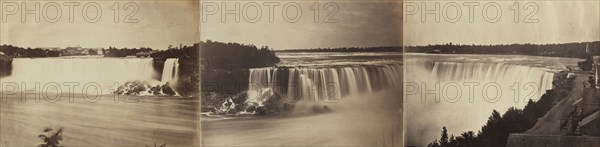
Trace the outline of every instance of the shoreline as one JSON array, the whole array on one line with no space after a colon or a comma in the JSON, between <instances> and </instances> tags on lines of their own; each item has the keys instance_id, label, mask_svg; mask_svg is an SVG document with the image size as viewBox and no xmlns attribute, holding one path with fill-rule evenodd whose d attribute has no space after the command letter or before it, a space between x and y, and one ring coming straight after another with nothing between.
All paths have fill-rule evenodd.
<instances>
[{"instance_id":1,"label":"shoreline","mask_svg":"<svg viewBox=\"0 0 600 147\"><path fill-rule=\"evenodd\" d=\"M537 119L536 124L523 133L511 133L507 141L507 146L535 146L546 145L550 142L556 145L579 146L593 146L600 142L600 137L597 136L599 124L595 126L593 122L598 122L598 118L594 114L598 113L600 108L598 96L598 90L587 86L588 77L595 76L593 71L564 71L568 73L572 73L575 77L568 83L571 89L567 89L567 95L560 97L553 97L561 99L559 101L555 100L552 108L543 116Z\"/></svg>"},{"instance_id":2,"label":"shoreline","mask_svg":"<svg viewBox=\"0 0 600 147\"><path fill-rule=\"evenodd\" d=\"M568 84L574 88L569 89L565 92L568 92L568 95L564 97L553 97L553 101L557 103L542 117L538 118L538 122L533 126L522 134L540 134L538 135L547 134L554 134L559 135L561 132L560 127L556 126L555 127L556 123L562 122L561 119L566 117L561 116L568 115L570 106L578 99L582 97L583 86L579 83L585 82L585 78L587 78L584 73L576 72L575 75L576 76L571 82L570 80ZM556 102L556 98L560 98L560 100ZM557 120L560 122L556 122Z\"/></svg>"}]
</instances>

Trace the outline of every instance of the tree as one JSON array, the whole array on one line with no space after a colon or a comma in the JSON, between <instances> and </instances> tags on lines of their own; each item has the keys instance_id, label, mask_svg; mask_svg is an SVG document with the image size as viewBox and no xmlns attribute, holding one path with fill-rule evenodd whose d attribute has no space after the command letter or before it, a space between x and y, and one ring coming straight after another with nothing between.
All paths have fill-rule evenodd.
<instances>
[{"instance_id":1,"label":"tree","mask_svg":"<svg viewBox=\"0 0 600 147\"><path fill-rule=\"evenodd\" d=\"M441 145L439 144L437 139L432 142L433 143L428 144L428 147L441 147Z\"/></svg>"},{"instance_id":2,"label":"tree","mask_svg":"<svg viewBox=\"0 0 600 147\"><path fill-rule=\"evenodd\" d=\"M459 136L455 138L455 144L454 142L453 146L462 147L472 147L476 145L477 138L474 133L475 132L469 131L468 132L464 132Z\"/></svg>"},{"instance_id":3,"label":"tree","mask_svg":"<svg viewBox=\"0 0 600 147\"><path fill-rule=\"evenodd\" d=\"M89 51L88 49L88 54L91 55L98 55L98 52L94 50L90 49Z\"/></svg>"},{"instance_id":4,"label":"tree","mask_svg":"<svg viewBox=\"0 0 600 147\"><path fill-rule=\"evenodd\" d=\"M447 130L445 126L442 128L442 132L440 140L440 144L443 146L448 146L449 144L449 140Z\"/></svg>"}]
</instances>

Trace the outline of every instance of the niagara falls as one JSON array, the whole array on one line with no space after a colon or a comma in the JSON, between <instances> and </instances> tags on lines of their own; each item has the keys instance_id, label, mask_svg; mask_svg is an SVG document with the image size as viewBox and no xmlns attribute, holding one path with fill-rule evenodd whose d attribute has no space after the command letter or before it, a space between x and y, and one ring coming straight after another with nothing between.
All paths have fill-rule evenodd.
<instances>
[{"instance_id":1,"label":"niagara falls","mask_svg":"<svg viewBox=\"0 0 600 147\"><path fill-rule=\"evenodd\" d=\"M401 95L403 71L402 54L397 47L380 48L380 52L341 52L345 50L329 52L297 51L270 51L265 47L260 48L247 45L207 41L202 55L210 55L203 64L208 66L203 73L203 83L211 83L205 86L204 93L208 93L203 99L201 116L203 144L209 146L252 146L293 145L340 146L369 145L396 146L402 144L402 99ZM253 51L261 55L260 60L246 61L247 57L242 57L237 60L223 60L223 62L214 62L216 67L211 67L213 58L217 59L221 56L231 56L230 52L219 50L226 46ZM230 65L252 65L241 68L223 68ZM229 83L217 86L212 83ZM254 65L262 62L262 66Z\"/></svg>"},{"instance_id":2,"label":"niagara falls","mask_svg":"<svg viewBox=\"0 0 600 147\"><path fill-rule=\"evenodd\" d=\"M449 0L137 0L127 1L105 0L0 0L0 147L600 147L600 0L469 1Z\"/></svg>"},{"instance_id":3,"label":"niagara falls","mask_svg":"<svg viewBox=\"0 0 600 147\"><path fill-rule=\"evenodd\" d=\"M193 81L197 74L198 61L197 55L189 54L198 51L198 43L194 46L183 46L167 50L110 48L106 49L93 49L68 47L62 50L47 50L36 56L34 51L14 46L2 46L3 51L9 53L7 60L3 60L2 68L0 97L3 101L0 108L2 145L11 146L35 146L41 144L38 135L48 133L60 133L62 140L58 140L61 145L84 146L92 144L108 146L123 145L166 144L173 146L193 144L196 137L198 101L197 81ZM90 138L96 138L93 142Z\"/></svg>"}]
</instances>

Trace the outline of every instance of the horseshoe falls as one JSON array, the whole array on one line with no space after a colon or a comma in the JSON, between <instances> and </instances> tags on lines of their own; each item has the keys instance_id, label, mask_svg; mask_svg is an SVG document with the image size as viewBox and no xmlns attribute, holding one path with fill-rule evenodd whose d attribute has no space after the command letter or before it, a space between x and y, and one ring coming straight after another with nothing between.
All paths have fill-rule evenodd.
<instances>
[{"instance_id":1,"label":"horseshoe falls","mask_svg":"<svg viewBox=\"0 0 600 147\"><path fill-rule=\"evenodd\" d=\"M405 61L404 80L405 110L406 125L406 134L411 134L406 140L408 145L426 145L432 141L439 138L439 131L443 125L448 128L448 134L459 134L466 131L472 131L476 132L481 129L481 125L485 124L493 110L503 113L511 107L522 109L529 100L537 101L546 91L552 89L555 73L561 70L566 70L565 65L556 61L577 63L567 59L548 57L513 56L493 55L442 55L420 54L407 54L411 58Z\"/></svg>"},{"instance_id":2,"label":"horseshoe falls","mask_svg":"<svg viewBox=\"0 0 600 147\"><path fill-rule=\"evenodd\" d=\"M248 91L248 96L251 101L261 103L268 99L261 97L261 93L267 91L281 95L293 100L313 100L318 101L335 99L339 99L346 96L356 94L367 94L379 90L397 88L401 87L401 75L402 69L400 64L384 64L380 65L372 65L348 67L322 67L318 68L302 67L274 67L250 69Z\"/></svg>"}]
</instances>

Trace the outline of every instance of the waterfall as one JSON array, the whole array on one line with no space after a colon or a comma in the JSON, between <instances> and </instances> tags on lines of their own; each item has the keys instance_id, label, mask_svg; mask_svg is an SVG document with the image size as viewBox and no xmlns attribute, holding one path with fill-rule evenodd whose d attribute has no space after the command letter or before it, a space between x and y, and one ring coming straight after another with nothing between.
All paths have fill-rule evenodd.
<instances>
[{"instance_id":1,"label":"waterfall","mask_svg":"<svg viewBox=\"0 0 600 147\"><path fill-rule=\"evenodd\" d=\"M459 82L466 81L487 83L492 82L502 84L511 85L516 83L522 85L535 85L535 90L530 94L532 98L539 98L548 90L552 89L552 84L554 76L554 73L546 71L541 68L526 66L501 63L477 63L445 62L434 62L432 67L430 70L430 77L440 82Z\"/></svg>"},{"instance_id":2,"label":"waterfall","mask_svg":"<svg viewBox=\"0 0 600 147\"><path fill-rule=\"evenodd\" d=\"M179 66L178 59L176 58L168 58L170 59L166 59L162 72L162 74L161 81L164 83L168 82L172 84L176 83L178 78L179 72Z\"/></svg>"},{"instance_id":3,"label":"waterfall","mask_svg":"<svg viewBox=\"0 0 600 147\"><path fill-rule=\"evenodd\" d=\"M405 96L406 100L404 110L407 118L411 118L407 122L406 134L415 134L406 138L408 145L424 145L439 137L439 129L443 126L451 128L447 134L459 134L465 131L476 131L481 129L481 125L485 124L491 112L495 110L501 113L512 107L522 109L530 99L537 100L548 90L553 88L554 73L545 68L500 62L499 63L487 62L436 61L440 59L427 59L405 62ZM451 120L465 120L463 121L449 121ZM492 87L485 88L491 85L497 85Z\"/></svg>"},{"instance_id":4,"label":"waterfall","mask_svg":"<svg viewBox=\"0 0 600 147\"><path fill-rule=\"evenodd\" d=\"M28 90L34 89L38 91L42 88L47 87L52 88L58 85L63 92L67 92L68 88L64 84L76 84L75 93L84 93L81 88L90 84L94 85L101 91L98 93L111 93L118 85L122 85L126 82L135 80L144 81L157 81L152 78L155 74L152 65L154 61L150 58L15 58L12 63L13 68L10 76L2 78L2 85L14 83L24 87ZM35 86L39 84L39 87Z\"/></svg>"},{"instance_id":5,"label":"waterfall","mask_svg":"<svg viewBox=\"0 0 600 147\"><path fill-rule=\"evenodd\" d=\"M322 100L335 100L351 94L360 94L369 93L379 90L397 88L401 87L402 69L400 64L394 63L395 64L372 65L345 67L322 67L318 68L304 67L276 67L258 68L250 69L248 91L248 101L260 103L266 101L265 92L269 95L277 94L288 99L299 100L303 99L324 101Z\"/></svg>"}]
</instances>

